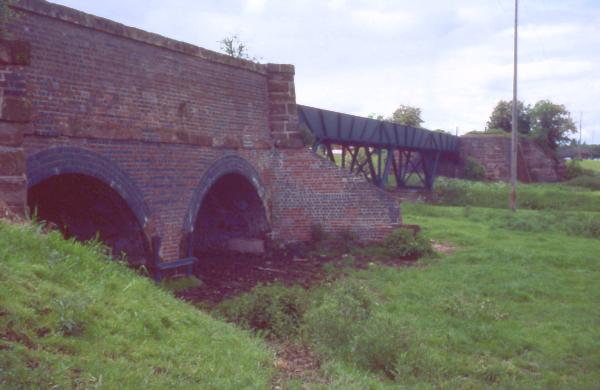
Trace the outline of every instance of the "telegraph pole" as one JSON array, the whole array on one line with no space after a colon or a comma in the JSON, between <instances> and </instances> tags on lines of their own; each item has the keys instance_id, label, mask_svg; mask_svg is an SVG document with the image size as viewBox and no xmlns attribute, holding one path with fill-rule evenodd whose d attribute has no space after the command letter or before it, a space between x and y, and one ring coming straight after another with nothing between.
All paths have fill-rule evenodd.
<instances>
[{"instance_id":1,"label":"telegraph pole","mask_svg":"<svg viewBox=\"0 0 600 390\"><path fill-rule=\"evenodd\" d=\"M579 129L579 145L581 145L582 141L582 112L580 112Z\"/></svg>"},{"instance_id":2,"label":"telegraph pole","mask_svg":"<svg viewBox=\"0 0 600 390\"><path fill-rule=\"evenodd\" d=\"M512 116L511 152L510 166L511 176L510 208L512 212L516 212L516 192L517 170L517 150L518 146L517 144L518 130L517 107L517 48L518 26L518 0L515 0L514 40L514 62L513 85Z\"/></svg>"}]
</instances>

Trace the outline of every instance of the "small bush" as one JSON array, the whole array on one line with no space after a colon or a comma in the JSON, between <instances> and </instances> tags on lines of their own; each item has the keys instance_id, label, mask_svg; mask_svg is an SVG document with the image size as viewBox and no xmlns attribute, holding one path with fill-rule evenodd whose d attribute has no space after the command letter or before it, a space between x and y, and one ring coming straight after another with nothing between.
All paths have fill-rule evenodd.
<instances>
[{"instance_id":1,"label":"small bush","mask_svg":"<svg viewBox=\"0 0 600 390\"><path fill-rule=\"evenodd\" d=\"M408 229L397 229L390 234L384 241L383 244L388 256L393 257L418 257L428 255L432 255L434 252L430 241L420 234L414 234L412 230Z\"/></svg>"},{"instance_id":2,"label":"small bush","mask_svg":"<svg viewBox=\"0 0 600 390\"><path fill-rule=\"evenodd\" d=\"M467 157L465 162L464 171L464 177L469 180L476 181L485 181L485 170L483 166L471 157Z\"/></svg>"},{"instance_id":3,"label":"small bush","mask_svg":"<svg viewBox=\"0 0 600 390\"><path fill-rule=\"evenodd\" d=\"M318 244L326 241L330 239L330 235L324 229L322 225L318 224L315 224L311 225L310 235L311 241L314 244Z\"/></svg>"},{"instance_id":4,"label":"small bush","mask_svg":"<svg viewBox=\"0 0 600 390\"><path fill-rule=\"evenodd\" d=\"M299 286L287 287L278 283L269 285L259 285L247 294L226 301L217 306L216 313L237 324L244 328L262 332L268 336L283 338L298 334L303 316L308 306L308 299L307 292Z\"/></svg>"},{"instance_id":5,"label":"small bush","mask_svg":"<svg viewBox=\"0 0 600 390\"><path fill-rule=\"evenodd\" d=\"M579 215L579 216L568 218L563 219L561 222L563 229L567 234L584 237L591 238L600 239L600 218L596 215Z\"/></svg>"},{"instance_id":6,"label":"small bush","mask_svg":"<svg viewBox=\"0 0 600 390\"><path fill-rule=\"evenodd\" d=\"M596 191L600 191L600 176L594 175L585 174L572 178L564 183L571 186L582 187L587 188Z\"/></svg>"},{"instance_id":7,"label":"small bush","mask_svg":"<svg viewBox=\"0 0 600 390\"><path fill-rule=\"evenodd\" d=\"M579 160L572 159L572 160L567 161L566 166L565 175L565 179L569 180L583 175L590 174L590 172L581 166L581 164Z\"/></svg>"},{"instance_id":8,"label":"small bush","mask_svg":"<svg viewBox=\"0 0 600 390\"><path fill-rule=\"evenodd\" d=\"M303 123L299 128L299 133L303 143L306 146L311 146L313 145L315 141L315 137L311 130L305 125Z\"/></svg>"}]
</instances>

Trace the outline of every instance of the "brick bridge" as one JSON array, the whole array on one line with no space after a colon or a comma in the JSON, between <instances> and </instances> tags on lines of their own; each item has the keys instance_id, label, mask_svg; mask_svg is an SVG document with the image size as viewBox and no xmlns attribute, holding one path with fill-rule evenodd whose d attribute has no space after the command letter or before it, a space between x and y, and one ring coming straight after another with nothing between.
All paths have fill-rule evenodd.
<instances>
[{"instance_id":1,"label":"brick bridge","mask_svg":"<svg viewBox=\"0 0 600 390\"><path fill-rule=\"evenodd\" d=\"M367 241L381 238L401 221L398 204L382 191L311 153L300 141L294 86L293 65L259 64L227 56L40 0L20 0L12 4L0 50L0 172L0 199L12 209L23 214L28 208L42 219L53 222L68 235L87 240L97 233L110 245L115 253L126 252L132 262L142 262L150 256L152 236L163 239L158 255L166 262L223 246L230 238L260 238L272 242L307 241L313 224L319 224L331 232L349 229Z\"/></svg>"}]
</instances>

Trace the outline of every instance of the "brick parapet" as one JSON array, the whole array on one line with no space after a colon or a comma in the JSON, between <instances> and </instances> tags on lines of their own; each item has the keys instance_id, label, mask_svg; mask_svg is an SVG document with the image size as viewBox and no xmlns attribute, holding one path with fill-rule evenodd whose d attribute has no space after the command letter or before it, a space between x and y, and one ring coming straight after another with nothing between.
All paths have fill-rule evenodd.
<instances>
[{"instance_id":1,"label":"brick parapet","mask_svg":"<svg viewBox=\"0 0 600 390\"><path fill-rule=\"evenodd\" d=\"M18 0L11 5L14 9L55 19L105 33L184 54L220 64L252 71L263 75L267 73L267 66L247 60L233 57L196 46L185 42L179 41L116 22L108 19L93 15L61 5L51 3L41 0Z\"/></svg>"}]
</instances>

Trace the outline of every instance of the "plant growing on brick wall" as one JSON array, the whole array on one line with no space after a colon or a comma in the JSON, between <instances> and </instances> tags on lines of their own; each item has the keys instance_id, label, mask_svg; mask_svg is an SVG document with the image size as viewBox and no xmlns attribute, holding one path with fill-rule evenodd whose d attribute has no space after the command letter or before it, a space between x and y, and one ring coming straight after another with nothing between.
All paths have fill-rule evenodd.
<instances>
[{"instance_id":1,"label":"plant growing on brick wall","mask_svg":"<svg viewBox=\"0 0 600 390\"><path fill-rule=\"evenodd\" d=\"M477 181L481 181L485 180L485 171L484 167L473 158L469 156L465 159L464 174L464 178L470 180Z\"/></svg>"},{"instance_id":2,"label":"plant growing on brick wall","mask_svg":"<svg viewBox=\"0 0 600 390\"><path fill-rule=\"evenodd\" d=\"M220 45L220 49L226 54L232 57L242 59L253 61L257 61L257 58L253 57L250 57L247 51L247 46L242 41L237 34L230 37L226 37L219 41Z\"/></svg>"}]
</instances>

